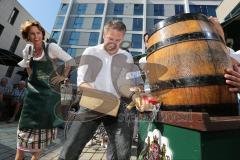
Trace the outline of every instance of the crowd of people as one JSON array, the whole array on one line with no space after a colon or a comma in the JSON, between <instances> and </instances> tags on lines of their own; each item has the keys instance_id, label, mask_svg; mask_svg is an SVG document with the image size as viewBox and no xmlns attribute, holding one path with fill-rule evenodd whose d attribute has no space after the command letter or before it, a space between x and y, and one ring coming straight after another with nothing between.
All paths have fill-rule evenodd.
<instances>
[{"instance_id":1,"label":"crowd of people","mask_svg":"<svg viewBox=\"0 0 240 160\"><path fill-rule=\"evenodd\" d=\"M1 80L0 85L0 120L3 121L5 120L6 121L9 123L14 122L20 115L20 113L23 103L25 88L25 81L20 80L17 84L13 85L9 79L5 77L4 76Z\"/></svg>"}]
</instances>

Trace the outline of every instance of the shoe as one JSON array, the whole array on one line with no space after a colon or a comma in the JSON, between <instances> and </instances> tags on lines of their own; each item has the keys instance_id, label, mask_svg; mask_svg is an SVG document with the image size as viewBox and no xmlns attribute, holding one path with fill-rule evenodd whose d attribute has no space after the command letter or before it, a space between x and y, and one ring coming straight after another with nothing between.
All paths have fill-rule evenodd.
<instances>
[{"instance_id":1,"label":"shoe","mask_svg":"<svg viewBox=\"0 0 240 160\"><path fill-rule=\"evenodd\" d=\"M94 144L92 139L85 145L88 146L92 146Z\"/></svg>"},{"instance_id":2,"label":"shoe","mask_svg":"<svg viewBox=\"0 0 240 160\"><path fill-rule=\"evenodd\" d=\"M108 139L106 135L105 137L102 137L101 146L101 147L106 148L107 148L107 145L108 141L107 143Z\"/></svg>"}]
</instances>

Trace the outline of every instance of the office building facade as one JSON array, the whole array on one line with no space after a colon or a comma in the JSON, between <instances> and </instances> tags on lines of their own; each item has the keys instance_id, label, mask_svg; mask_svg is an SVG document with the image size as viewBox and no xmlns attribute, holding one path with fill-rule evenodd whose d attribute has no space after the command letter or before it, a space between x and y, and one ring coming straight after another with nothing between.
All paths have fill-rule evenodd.
<instances>
[{"instance_id":1,"label":"office building facade","mask_svg":"<svg viewBox=\"0 0 240 160\"><path fill-rule=\"evenodd\" d=\"M222 0L149 0L136 0L132 1L126 0L62 0L60 8L55 21L55 24L52 31L51 36L64 49L73 57L80 56L86 47L102 43L102 34L104 23L112 19L117 19L122 21L126 24L127 30L125 41L129 41L131 44L129 50L133 56L140 55L144 52L143 34L147 32L151 32L155 24L168 17L183 13L193 13L200 12L210 16L216 16L215 10Z\"/></svg>"}]
</instances>

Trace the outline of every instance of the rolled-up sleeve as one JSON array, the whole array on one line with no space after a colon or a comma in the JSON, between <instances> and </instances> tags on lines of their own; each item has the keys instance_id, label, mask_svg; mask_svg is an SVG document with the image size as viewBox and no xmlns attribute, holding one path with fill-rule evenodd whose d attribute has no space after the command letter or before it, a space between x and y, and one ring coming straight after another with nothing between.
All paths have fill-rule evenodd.
<instances>
[{"instance_id":1,"label":"rolled-up sleeve","mask_svg":"<svg viewBox=\"0 0 240 160\"><path fill-rule=\"evenodd\" d=\"M50 58L55 59L56 59L56 58L61 60L65 62L66 62L72 59L72 57L60 47L56 44L54 43L50 43L49 46L49 54Z\"/></svg>"},{"instance_id":2,"label":"rolled-up sleeve","mask_svg":"<svg viewBox=\"0 0 240 160\"><path fill-rule=\"evenodd\" d=\"M83 61L86 59L82 58L80 60L79 66L77 70L77 86L79 86L83 83L85 82L84 78L86 74L88 68L88 64L85 64L87 63ZM87 55L89 55L90 51L89 52L89 48L86 48L83 53L81 57L83 57Z\"/></svg>"}]
</instances>

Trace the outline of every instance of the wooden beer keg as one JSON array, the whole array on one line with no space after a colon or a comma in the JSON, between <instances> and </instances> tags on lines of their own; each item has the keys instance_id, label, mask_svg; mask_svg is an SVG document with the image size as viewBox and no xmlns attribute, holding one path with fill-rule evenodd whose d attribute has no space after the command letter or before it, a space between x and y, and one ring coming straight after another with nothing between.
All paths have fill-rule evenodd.
<instances>
[{"instance_id":1,"label":"wooden beer keg","mask_svg":"<svg viewBox=\"0 0 240 160\"><path fill-rule=\"evenodd\" d=\"M193 111L208 112L210 116L231 115L236 115L238 111L236 95L229 92L228 87L225 83L224 75L224 69L233 67L229 55L228 50L223 41L205 15L201 14L193 14L189 13L176 16L170 17L156 24L153 32L150 36L148 41L147 58L147 62L150 64L158 64L150 67L148 75L150 86L154 95L162 97L163 103L162 109L165 110ZM166 67L167 70L163 75L160 67L157 65Z\"/></svg>"}]
</instances>

